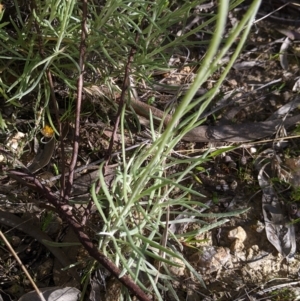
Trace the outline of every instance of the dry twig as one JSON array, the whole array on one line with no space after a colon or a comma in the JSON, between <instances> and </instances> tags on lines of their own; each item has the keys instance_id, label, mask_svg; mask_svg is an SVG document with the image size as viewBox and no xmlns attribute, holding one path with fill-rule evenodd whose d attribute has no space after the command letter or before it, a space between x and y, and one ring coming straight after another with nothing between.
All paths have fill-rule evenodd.
<instances>
[{"instance_id":1,"label":"dry twig","mask_svg":"<svg viewBox=\"0 0 300 301\"><path fill-rule=\"evenodd\" d=\"M0 237L6 245L11 253L14 257L18 263L29 280L36 292L39 297L42 301L46 301L43 295L40 291L38 287L36 285L34 281L31 277L28 271L24 265L23 264L19 257L14 250L9 242L4 235L0 229Z\"/></svg>"}]
</instances>

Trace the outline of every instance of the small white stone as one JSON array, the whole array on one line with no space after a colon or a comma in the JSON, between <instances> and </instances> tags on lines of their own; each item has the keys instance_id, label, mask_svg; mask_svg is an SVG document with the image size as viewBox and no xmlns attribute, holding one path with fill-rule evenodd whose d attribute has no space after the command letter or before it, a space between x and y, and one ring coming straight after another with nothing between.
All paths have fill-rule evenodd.
<instances>
[{"instance_id":1,"label":"small white stone","mask_svg":"<svg viewBox=\"0 0 300 301\"><path fill-rule=\"evenodd\" d=\"M11 151L15 153L19 153L20 155L21 151L20 146L25 136L25 134L21 132L17 132L17 133L10 137L9 138L6 143L6 147L11 150Z\"/></svg>"},{"instance_id":2,"label":"small white stone","mask_svg":"<svg viewBox=\"0 0 300 301\"><path fill-rule=\"evenodd\" d=\"M179 267L175 266L171 266L170 264L169 269L169 270L173 275L178 276L183 276L184 274L185 269L185 265L183 261L180 259L175 257L171 260L176 264L181 266Z\"/></svg>"},{"instance_id":3,"label":"small white stone","mask_svg":"<svg viewBox=\"0 0 300 301\"><path fill-rule=\"evenodd\" d=\"M250 153L253 154L257 152L257 149L255 147L251 147L250 149Z\"/></svg>"},{"instance_id":4,"label":"small white stone","mask_svg":"<svg viewBox=\"0 0 300 301\"><path fill-rule=\"evenodd\" d=\"M244 229L240 226L238 226L238 227L230 231L229 230L228 237L230 239L238 239L241 243L244 242L247 237L247 235Z\"/></svg>"},{"instance_id":5,"label":"small white stone","mask_svg":"<svg viewBox=\"0 0 300 301\"><path fill-rule=\"evenodd\" d=\"M299 92L300 90L300 78L298 78L298 79L295 83L292 90L294 92Z\"/></svg>"}]
</instances>

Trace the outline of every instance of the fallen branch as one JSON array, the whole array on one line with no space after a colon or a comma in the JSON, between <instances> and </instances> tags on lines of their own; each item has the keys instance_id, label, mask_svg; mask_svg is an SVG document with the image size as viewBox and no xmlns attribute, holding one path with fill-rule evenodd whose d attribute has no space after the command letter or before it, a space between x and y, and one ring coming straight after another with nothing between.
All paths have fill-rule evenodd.
<instances>
[{"instance_id":1,"label":"fallen branch","mask_svg":"<svg viewBox=\"0 0 300 301\"><path fill-rule=\"evenodd\" d=\"M59 200L55 194L54 194L38 180L35 176L22 172L12 170L8 173L14 176L14 178L19 177L30 182L34 184L36 188L56 209L61 218L62 218L71 226L78 237L80 242L92 257L96 260L106 269L118 280L132 292L139 300L144 301L150 301L150 300L140 287L136 284L126 275L120 277L121 270L103 254L97 248L89 237L84 231L84 227L75 217L72 211L73 210L72 206L66 204Z\"/></svg>"}]
</instances>

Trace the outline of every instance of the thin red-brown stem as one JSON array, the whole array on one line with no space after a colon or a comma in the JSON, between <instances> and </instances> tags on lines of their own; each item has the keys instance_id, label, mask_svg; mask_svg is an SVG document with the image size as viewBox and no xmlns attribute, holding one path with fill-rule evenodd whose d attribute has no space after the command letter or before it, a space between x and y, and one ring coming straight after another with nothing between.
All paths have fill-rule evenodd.
<instances>
[{"instance_id":1,"label":"thin red-brown stem","mask_svg":"<svg viewBox=\"0 0 300 301\"><path fill-rule=\"evenodd\" d=\"M120 121L120 117L123 109L126 104L125 99L126 91L128 90L130 69L136 50L135 46L132 46L128 57L127 63L125 67L125 72L123 81L122 86L122 90L119 103L116 120L114 125L113 132L112 136L111 137L108 150L106 156L107 161L105 166L107 166L109 162L112 152L114 142L116 138L117 129L118 129ZM139 34L137 31L135 39L135 43L137 44L139 39Z\"/></svg>"},{"instance_id":2,"label":"thin red-brown stem","mask_svg":"<svg viewBox=\"0 0 300 301\"><path fill-rule=\"evenodd\" d=\"M82 0L82 14L81 33L81 37L79 53L79 64L80 72L77 84L77 96L76 107L74 139L73 144L73 149L71 161L69 168L69 173L66 185L65 193L64 198L67 201L69 198L74 178L75 169L77 161L78 155L79 145L80 123L81 108L84 77L85 63L84 65L86 53L86 42L88 34L86 30L87 26L87 0Z\"/></svg>"},{"instance_id":3,"label":"thin red-brown stem","mask_svg":"<svg viewBox=\"0 0 300 301\"><path fill-rule=\"evenodd\" d=\"M56 195L54 194L47 188L35 177L26 173L17 171L10 171L9 174L13 176L16 180L19 176L21 180L26 180L34 184L37 190L44 195L47 200L54 206L61 217L69 223L78 237L83 246L94 259L95 259L125 286L141 301L151 301L148 297L139 286L132 281L126 274L120 278L119 276L121 272L120 269L103 254L97 248L89 237L84 231L84 227L75 217L72 211L72 207L66 204L62 201L58 199Z\"/></svg>"}]
</instances>

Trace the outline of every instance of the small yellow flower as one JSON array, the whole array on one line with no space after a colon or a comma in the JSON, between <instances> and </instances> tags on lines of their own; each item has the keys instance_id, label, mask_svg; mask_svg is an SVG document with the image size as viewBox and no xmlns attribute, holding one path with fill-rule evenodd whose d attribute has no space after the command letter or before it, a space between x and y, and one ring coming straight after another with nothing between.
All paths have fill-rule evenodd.
<instances>
[{"instance_id":1,"label":"small yellow flower","mask_svg":"<svg viewBox=\"0 0 300 301\"><path fill-rule=\"evenodd\" d=\"M54 131L52 127L47 125L46 125L41 129L41 133L47 138L49 138L53 137L54 133Z\"/></svg>"}]
</instances>

